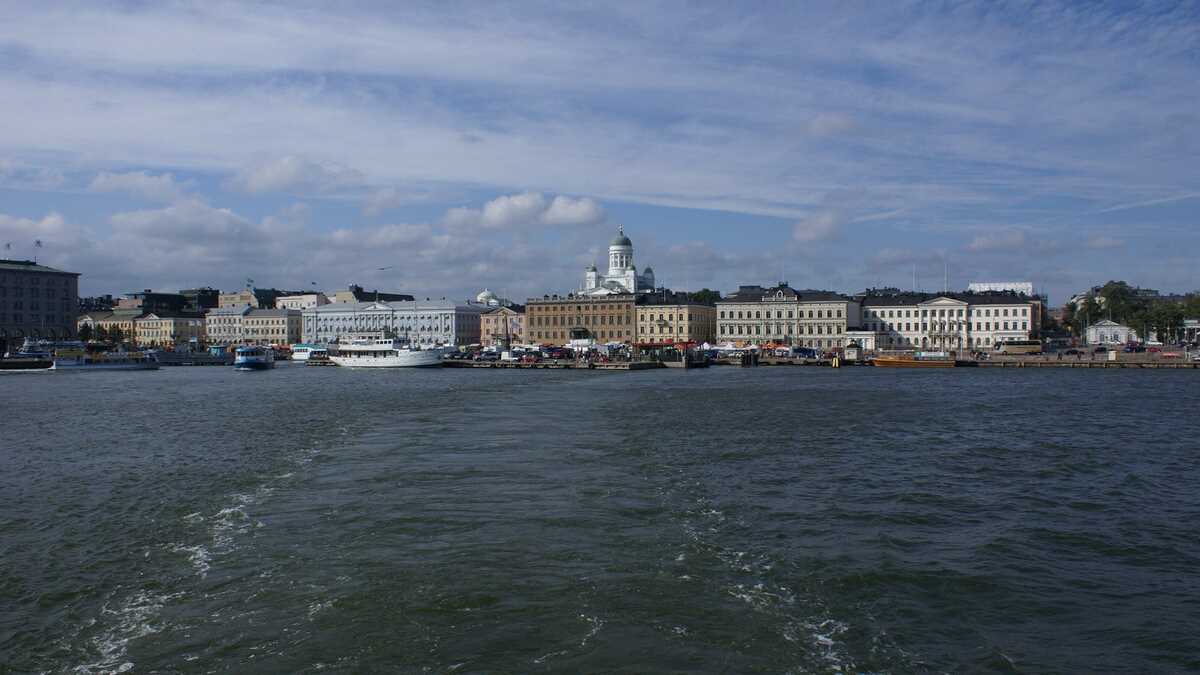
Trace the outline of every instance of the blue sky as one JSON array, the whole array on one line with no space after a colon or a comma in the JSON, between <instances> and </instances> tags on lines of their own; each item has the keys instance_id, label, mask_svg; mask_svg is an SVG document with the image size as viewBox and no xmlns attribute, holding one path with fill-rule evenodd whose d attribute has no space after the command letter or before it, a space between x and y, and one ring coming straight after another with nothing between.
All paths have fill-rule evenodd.
<instances>
[{"instance_id":1,"label":"blue sky","mask_svg":"<svg viewBox=\"0 0 1200 675\"><path fill-rule=\"evenodd\" d=\"M262 286L340 288L352 282L426 296L467 297L486 285L516 299L575 288L588 261L600 259L617 223L634 239L638 265L653 265L660 281L677 288L778 282L850 292L880 284L939 290L947 267L952 288L974 281L1030 280L1060 304L1066 294L1115 277L1173 292L1200 289L1195 260L1200 238L1200 10L1195 3L679 3L349 4L128 3L27 3L6 8L0 40L0 241L13 243L10 257L29 257L38 238L40 260L80 273L83 293L239 285L249 276Z\"/></svg>"}]
</instances>

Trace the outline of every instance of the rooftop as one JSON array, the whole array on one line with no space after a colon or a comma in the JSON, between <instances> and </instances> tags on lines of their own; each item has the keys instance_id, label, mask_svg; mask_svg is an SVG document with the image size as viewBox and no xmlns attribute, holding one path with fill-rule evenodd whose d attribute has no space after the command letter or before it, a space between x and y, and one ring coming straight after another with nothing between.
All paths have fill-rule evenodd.
<instances>
[{"instance_id":1,"label":"rooftop","mask_svg":"<svg viewBox=\"0 0 1200 675\"><path fill-rule=\"evenodd\" d=\"M18 260L0 259L0 270L13 271L23 271L65 274L79 276L80 273L68 272L36 263L35 261L25 260Z\"/></svg>"}]
</instances>

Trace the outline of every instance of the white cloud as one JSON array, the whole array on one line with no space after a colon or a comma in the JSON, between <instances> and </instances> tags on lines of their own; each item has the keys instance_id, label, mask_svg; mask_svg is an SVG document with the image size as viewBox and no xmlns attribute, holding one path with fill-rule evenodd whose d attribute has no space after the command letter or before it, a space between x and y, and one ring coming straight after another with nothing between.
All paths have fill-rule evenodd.
<instances>
[{"instance_id":1,"label":"white cloud","mask_svg":"<svg viewBox=\"0 0 1200 675\"><path fill-rule=\"evenodd\" d=\"M279 192L293 192L328 193L344 188L360 186L364 180L363 173L337 163L328 161L316 161L292 155L253 164L242 169L231 179L230 184L238 189L250 193Z\"/></svg>"},{"instance_id":2,"label":"white cloud","mask_svg":"<svg viewBox=\"0 0 1200 675\"><path fill-rule=\"evenodd\" d=\"M993 234L975 236L965 247L969 252L980 253L1019 251L1027 248L1030 243L1026 233L1022 230L1010 230Z\"/></svg>"},{"instance_id":3,"label":"white cloud","mask_svg":"<svg viewBox=\"0 0 1200 675\"><path fill-rule=\"evenodd\" d=\"M832 239L839 235L840 229L845 222L845 218L839 211L825 210L814 214L796 223L793 227L793 239L798 242L805 243L810 243Z\"/></svg>"},{"instance_id":4,"label":"white cloud","mask_svg":"<svg viewBox=\"0 0 1200 675\"><path fill-rule=\"evenodd\" d=\"M141 170L122 173L112 172L101 172L94 177L87 189L92 192L120 192L150 200L168 203L182 198L185 194L183 186L169 173L154 175Z\"/></svg>"},{"instance_id":5,"label":"white cloud","mask_svg":"<svg viewBox=\"0 0 1200 675\"><path fill-rule=\"evenodd\" d=\"M807 126L809 134L819 137L835 136L846 133L854 129L855 125L853 119L846 115L837 113L821 113L811 118Z\"/></svg>"},{"instance_id":6,"label":"white cloud","mask_svg":"<svg viewBox=\"0 0 1200 675\"><path fill-rule=\"evenodd\" d=\"M553 199L540 218L541 222L548 225L580 226L593 225L603 222L606 217L605 211L600 205L590 198L581 198L575 199L559 195Z\"/></svg>"},{"instance_id":7,"label":"white cloud","mask_svg":"<svg viewBox=\"0 0 1200 675\"><path fill-rule=\"evenodd\" d=\"M1102 235L1097 235L1088 238L1085 244L1087 248L1095 250L1102 250L1120 248L1125 244L1122 240L1110 236Z\"/></svg>"},{"instance_id":8,"label":"white cloud","mask_svg":"<svg viewBox=\"0 0 1200 675\"><path fill-rule=\"evenodd\" d=\"M486 203L483 207L479 223L485 228L505 228L537 222L546 208L545 198L541 193L531 192L520 193L520 194L500 196Z\"/></svg>"}]
</instances>

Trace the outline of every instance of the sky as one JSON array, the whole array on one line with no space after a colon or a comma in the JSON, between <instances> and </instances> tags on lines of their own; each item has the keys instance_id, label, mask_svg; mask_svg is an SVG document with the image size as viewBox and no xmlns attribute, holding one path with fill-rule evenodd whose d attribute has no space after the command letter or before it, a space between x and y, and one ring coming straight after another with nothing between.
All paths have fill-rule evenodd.
<instances>
[{"instance_id":1,"label":"sky","mask_svg":"<svg viewBox=\"0 0 1200 675\"><path fill-rule=\"evenodd\" d=\"M659 283L679 290L776 283L853 293L872 286L962 289L971 281L1031 281L1057 305L1072 293L1114 278L1175 293L1200 289L1200 6L1196 2L548 3L251 3L195 2L14 3L0 17L0 241L3 255L78 272L83 295L210 286L342 289L351 283L423 297L466 299L486 287L515 300L578 289L586 264L601 264L618 224L633 239L638 267L653 266Z\"/></svg>"}]
</instances>

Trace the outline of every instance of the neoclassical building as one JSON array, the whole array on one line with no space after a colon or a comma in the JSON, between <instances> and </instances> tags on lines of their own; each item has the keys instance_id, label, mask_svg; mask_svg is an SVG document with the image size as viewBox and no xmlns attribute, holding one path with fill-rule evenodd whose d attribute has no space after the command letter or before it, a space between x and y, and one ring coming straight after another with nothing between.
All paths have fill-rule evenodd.
<instances>
[{"instance_id":1,"label":"neoclassical building","mask_svg":"<svg viewBox=\"0 0 1200 675\"><path fill-rule=\"evenodd\" d=\"M802 290L791 289L785 282L771 288L746 284L716 303L717 311L717 340L745 344L785 344L817 348L845 347L847 329L859 324L860 308L857 300L834 292L808 289Z\"/></svg>"},{"instance_id":2,"label":"neoclassical building","mask_svg":"<svg viewBox=\"0 0 1200 675\"><path fill-rule=\"evenodd\" d=\"M334 303L303 310L303 341L311 343L327 343L365 333L385 332L424 345L468 345L480 342L481 315L495 308L477 303L458 304L452 301L413 301Z\"/></svg>"},{"instance_id":3,"label":"neoclassical building","mask_svg":"<svg viewBox=\"0 0 1200 675\"><path fill-rule=\"evenodd\" d=\"M862 301L862 328L874 335L876 349L911 350L915 349L976 350L990 349L1003 342L1039 339L1042 305L1039 299L1015 293L954 293L937 295L906 293L865 296Z\"/></svg>"},{"instance_id":4,"label":"neoclassical building","mask_svg":"<svg viewBox=\"0 0 1200 675\"><path fill-rule=\"evenodd\" d=\"M648 265L640 275L634 263L633 244L619 225L617 235L609 245L607 273L601 274L593 263L587 268L583 285L578 294L586 296L602 296L629 293L639 293L655 289L655 279L653 270Z\"/></svg>"}]
</instances>

